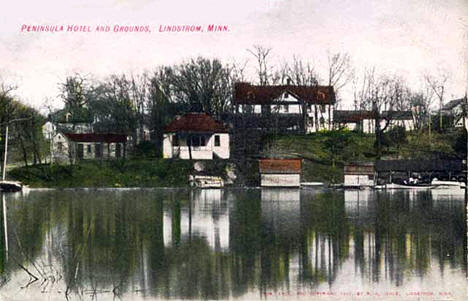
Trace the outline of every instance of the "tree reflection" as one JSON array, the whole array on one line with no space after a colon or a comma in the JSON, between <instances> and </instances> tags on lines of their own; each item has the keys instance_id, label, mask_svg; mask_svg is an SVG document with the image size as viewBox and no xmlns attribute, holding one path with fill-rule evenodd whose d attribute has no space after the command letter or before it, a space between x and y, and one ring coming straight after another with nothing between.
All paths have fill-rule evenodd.
<instances>
[{"instance_id":1,"label":"tree reflection","mask_svg":"<svg viewBox=\"0 0 468 301\"><path fill-rule=\"evenodd\" d=\"M352 262L355 277L375 282L388 281L397 286L403 286L408 275L414 274L424 279L436 266L441 276L445 275L447 267L456 268L464 265L466 220L463 214L463 203L456 200L437 201L430 193L411 194L407 192L392 193L370 192L347 193L324 191L304 191L218 190L214 191L162 190L144 191L59 191L35 192L11 202L9 208L9 220L10 254L14 254L6 269L12 276L25 271L19 270L18 263L44 279L62 279L67 294L111 293L117 296L132 294L170 298L214 299L240 297L254 290L261 295L274 291L290 292L299 289L313 289L323 285L332 286L343 271L345 263ZM0 274L5 274L5 253L3 240L1 241Z\"/></svg>"}]
</instances>

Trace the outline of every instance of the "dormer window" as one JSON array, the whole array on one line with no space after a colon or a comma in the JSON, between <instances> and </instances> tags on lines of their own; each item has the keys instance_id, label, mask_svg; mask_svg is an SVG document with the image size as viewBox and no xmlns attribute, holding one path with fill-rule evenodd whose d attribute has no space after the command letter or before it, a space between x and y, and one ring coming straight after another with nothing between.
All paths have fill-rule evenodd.
<instances>
[{"instance_id":1,"label":"dormer window","mask_svg":"<svg viewBox=\"0 0 468 301\"><path fill-rule=\"evenodd\" d=\"M317 94L318 94L318 98L321 100L325 100L326 98L326 96L324 92L320 91L318 91Z\"/></svg>"}]
</instances>

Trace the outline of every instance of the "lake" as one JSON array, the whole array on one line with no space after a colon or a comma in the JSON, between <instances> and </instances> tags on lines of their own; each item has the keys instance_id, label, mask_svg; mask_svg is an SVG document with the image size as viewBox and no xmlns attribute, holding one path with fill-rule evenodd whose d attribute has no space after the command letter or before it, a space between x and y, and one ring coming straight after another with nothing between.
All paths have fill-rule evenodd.
<instances>
[{"instance_id":1,"label":"lake","mask_svg":"<svg viewBox=\"0 0 468 301\"><path fill-rule=\"evenodd\" d=\"M335 191L323 189L233 189L215 190L163 189L72 189L68 190L33 190L29 192L3 195L3 203L0 260L0 300L141 300L166 299L250 299L385 300L462 300L467 298L467 218L463 192L443 190L413 191Z\"/></svg>"}]
</instances>

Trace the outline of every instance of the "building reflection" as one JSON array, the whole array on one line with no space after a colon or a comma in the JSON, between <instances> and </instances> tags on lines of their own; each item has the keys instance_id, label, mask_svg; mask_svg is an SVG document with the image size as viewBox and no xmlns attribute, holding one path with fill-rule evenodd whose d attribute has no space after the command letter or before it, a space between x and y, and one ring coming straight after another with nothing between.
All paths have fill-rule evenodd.
<instances>
[{"instance_id":1,"label":"building reflection","mask_svg":"<svg viewBox=\"0 0 468 301\"><path fill-rule=\"evenodd\" d=\"M217 189L190 190L190 200L187 206L183 208L177 203L164 209L164 243L165 247L177 245L182 240L189 240L193 238L205 239L209 247L213 250L227 250L229 247L229 212L228 203L224 196L225 194L224 190Z\"/></svg>"}]
</instances>

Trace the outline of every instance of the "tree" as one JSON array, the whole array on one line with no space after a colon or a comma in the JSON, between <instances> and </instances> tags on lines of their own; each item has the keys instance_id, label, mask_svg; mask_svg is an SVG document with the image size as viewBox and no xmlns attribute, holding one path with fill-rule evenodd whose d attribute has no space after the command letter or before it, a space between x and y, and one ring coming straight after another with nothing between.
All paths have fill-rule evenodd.
<instances>
[{"instance_id":1,"label":"tree","mask_svg":"<svg viewBox=\"0 0 468 301\"><path fill-rule=\"evenodd\" d=\"M257 73L259 85L265 86L271 83L272 72L269 67L268 58L272 49L273 48L268 48L258 45L254 45L251 49L247 49L248 52L252 54L255 58L257 62Z\"/></svg>"},{"instance_id":2,"label":"tree","mask_svg":"<svg viewBox=\"0 0 468 301\"><path fill-rule=\"evenodd\" d=\"M374 68L366 71L363 77L362 87L361 90L355 93L359 98L364 107L371 110L374 118L375 146L376 154L377 158L380 158L382 154L383 143L385 139L384 132L391 123L394 116L398 111L404 110L409 108L408 98L406 96L408 90L402 80L396 77L381 75L376 75ZM382 113L387 110L386 114Z\"/></svg>"},{"instance_id":3,"label":"tree","mask_svg":"<svg viewBox=\"0 0 468 301\"><path fill-rule=\"evenodd\" d=\"M333 87L336 95L346 85L353 79L354 71L351 65L351 59L349 53L332 53L328 52L328 85Z\"/></svg>"},{"instance_id":4,"label":"tree","mask_svg":"<svg viewBox=\"0 0 468 301\"><path fill-rule=\"evenodd\" d=\"M132 75L130 81L131 83L130 96L133 101L133 105L136 109L135 111L137 123L138 133L137 137L137 141L143 141L145 137L144 138L144 133L145 125L147 125L146 118L145 118L148 108L148 100L150 91L150 81L148 73L144 73L136 76Z\"/></svg>"},{"instance_id":5,"label":"tree","mask_svg":"<svg viewBox=\"0 0 468 301\"><path fill-rule=\"evenodd\" d=\"M171 87L171 78L173 71L171 67L159 67L151 76L149 79L149 91L148 106L150 114L150 126L156 145L156 149L161 154L163 137L163 127L167 124L175 117L178 112L188 110L182 106L184 105L177 103L172 100L173 94Z\"/></svg>"},{"instance_id":6,"label":"tree","mask_svg":"<svg viewBox=\"0 0 468 301\"><path fill-rule=\"evenodd\" d=\"M401 145L407 143L407 137L405 128L402 126L396 126L391 128L388 132L388 137L390 141L389 142L394 145L396 146L397 152L399 154Z\"/></svg>"},{"instance_id":7,"label":"tree","mask_svg":"<svg viewBox=\"0 0 468 301\"><path fill-rule=\"evenodd\" d=\"M33 165L42 163L43 153L48 151L42 132L42 126L44 122L44 118L38 111L19 102L15 102L14 105L15 108L14 117L15 122L10 123L12 128L11 135L12 141L16 147L22 154L22 158L25 165L28 166L28 159L32 156Z\"/></svg>"},{"instance_id":8,"label":"tree","mask_svg":"<svg viewBox=\"0 0 468 301\"><path fill-rule=\"evenodd\" d=\"M422 129L425 125L430 123L430 107L432 104L433 97L430 89L425 91L415 92L411 92L408 99L411 107L412 107L415 120L415 129Z\"/></svg>"},{"instance_id":9,"label":"tree","mask_svg":"<svg viewBox=\"0 0 468 301\"><path fill-rule=\"evenodd\" d=\"M445 93L445 86L449 78L449 74L443 71L439 71L439 74L435 75L431 75L427 74L423 76L428 86L432 91L436 97L439 102L439 128L442 129L443 127L443 123L442 110Z\"/></svg>"},{"instance_id":10,"label":"tree","mask_svg":"<svg viewBox=\"0 0 468 301\"><path fill-rule=\"evenodd\" d=\"M64 102L66 115L64 120L67 122L73 123L73 128L76 123L85 122L90 122L92 118L88 107L90 99L90 94L91 90L88 81L84 76L77 74L66 78L65 82L60 85L61 97Z\"/></svg>"},{"instance_id":11,"label":"tree","mask_svg":"<svg viewBox=\"0 0 468 301\"><path fill-rule=\"evenodd\" d=\"M230 111L232 93L231 70L217 59L208 59L199 57L196 59L192 59L188 62L166 69L166 76L169 81L171 90L171 95L174 101L186 104L190 111L199 112L204 112L211 115L220 116L221 113Z\"/></svg>"},{"instance_id":12,"label":"tree","mask_svg":"<svg viewBox=\"0 0 468 301\"><path fill-rule=\"evenodd\" d=\"M132 140L136 143L137 113L131 93L132 89L132 82L127 79L125 75L111 75L108 79L93 86L92 91L92 99L90 103L90 107L94 117L94 126L96 131L116 133L130 135L135 139Z\"/></svg>"}]
</instances>

